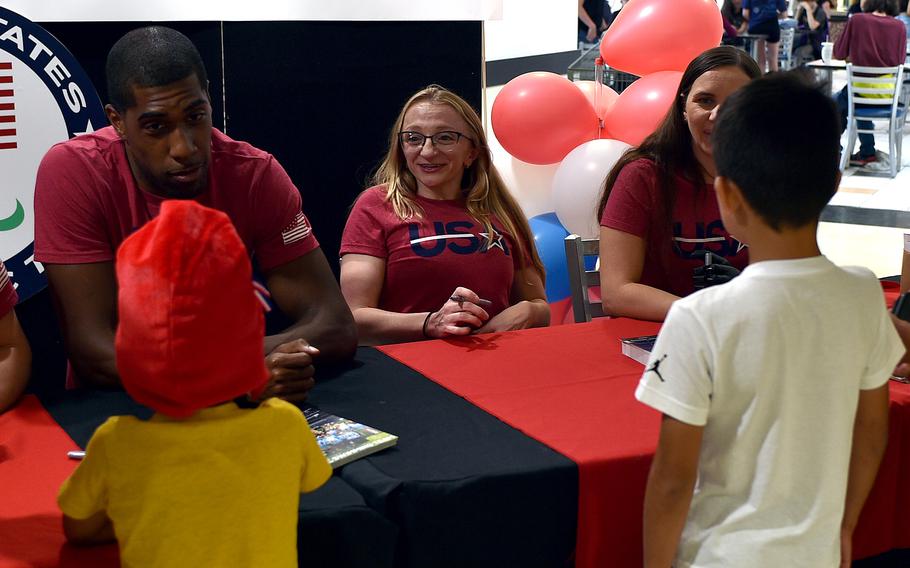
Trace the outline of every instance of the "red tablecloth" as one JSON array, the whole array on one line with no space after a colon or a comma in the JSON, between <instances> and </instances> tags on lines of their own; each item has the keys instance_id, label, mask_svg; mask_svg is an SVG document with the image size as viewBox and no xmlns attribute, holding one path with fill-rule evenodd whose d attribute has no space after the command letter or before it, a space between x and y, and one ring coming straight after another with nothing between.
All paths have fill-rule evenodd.
<instances>
[{"instance_id":1,"label":"red tablecloth","mask_svg":"<svg viewBox=\"0 0 910 568\"><path fill-rule=\"evenodd\" d=\"M56 504L56 495L61 484L76 466L76 462L66 457L67 451L78 449L76 445L43 408L38 400L32 396L26 396L15 408L0 416L0 568L67 567L95 567L120 565L116 545L87 548L77 548L65 544L60 511Z\"/></svg>"},{"instance_id":2,"label":"red tablecloth","mask_svg":"<svg viewBox=\"0 0 910 568\"><path fill-rule=\"evenodd\" d=\"M621 354L620 338L657 333L658 324L621 319L600 319L587 323L449 340L386 346L381 350L578 463L579 471L579 504L576 567L641 566L641 519L646 478L659 432L659 414L634 400L633 394L643 367ZM910 479L910 407L910 385L892 384L891 442L877 483L864 511L854 544L857 558L910 546L910 522L904 512L910 509L910 492L898 481Z\"/></svg>"}]
</instances>

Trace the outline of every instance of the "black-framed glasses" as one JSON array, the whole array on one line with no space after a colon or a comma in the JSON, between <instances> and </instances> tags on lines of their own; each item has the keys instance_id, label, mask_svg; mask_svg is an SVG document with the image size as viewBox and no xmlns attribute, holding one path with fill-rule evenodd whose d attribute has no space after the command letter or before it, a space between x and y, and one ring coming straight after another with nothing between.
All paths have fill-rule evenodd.
<instances>
[{"instance_id":1,"label":"black-framed glasses","mask_svg":"<svg viewBox=\"0 0 910 568\"><path fill-rule=\"evenodd\" d=\"M399 138L402 146L406 148L421 149L424 145L426 140L430 139L435 147L444 148L451 147L458 143L461 138L472 140L471 138L457 131L442 131L429 136L413 131L400 131Z\"/></svg>"}]
</instances>

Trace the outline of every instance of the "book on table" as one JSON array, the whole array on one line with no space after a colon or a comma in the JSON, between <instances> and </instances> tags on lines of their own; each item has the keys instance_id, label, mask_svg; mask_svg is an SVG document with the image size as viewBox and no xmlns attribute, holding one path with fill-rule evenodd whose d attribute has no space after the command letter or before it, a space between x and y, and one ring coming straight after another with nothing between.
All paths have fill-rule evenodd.
<instances>
[{"instance_id":1,"label":"book on table","mask_svg":"<svg viewBox=\"0 0 910 568\"><path fill-rule=\"evenodd\" d=\"M392 446L397 443L398 437L363 424L325 412L313 406L304 406L302 410L307 421L316 438L318 444L332 467L336 468L358 459Z\"/></svg>"},{"instance_id":2,"label":"book on table","mask_svg":"<svg viewBox=\"0 0 910 568\"><path fill-rule=\"evenodd\" d=\"M647 365L649 358L657 337L656 335L649 335L647 336L642 336L622 339L622 353L643 365Z\"/></svg>"}]
</instances>

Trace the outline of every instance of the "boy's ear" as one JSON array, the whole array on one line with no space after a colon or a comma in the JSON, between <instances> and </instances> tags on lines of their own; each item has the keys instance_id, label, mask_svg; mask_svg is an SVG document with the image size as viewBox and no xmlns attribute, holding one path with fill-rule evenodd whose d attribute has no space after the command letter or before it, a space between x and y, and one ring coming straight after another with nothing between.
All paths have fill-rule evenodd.
<instances>
[{"instance_id":1,"label":"boy's ear","mask_svg":"<svg viewBox=\"0 0 910 568\"><path fill-rule=\"evenodd\" d=\"M737 184L729 178L720 176L715 178L715 191L718 204L722 217L731 219L741 226L745 226L748 220L747 211L747 204L741 190Z\"/></svg>"}]
</instances>

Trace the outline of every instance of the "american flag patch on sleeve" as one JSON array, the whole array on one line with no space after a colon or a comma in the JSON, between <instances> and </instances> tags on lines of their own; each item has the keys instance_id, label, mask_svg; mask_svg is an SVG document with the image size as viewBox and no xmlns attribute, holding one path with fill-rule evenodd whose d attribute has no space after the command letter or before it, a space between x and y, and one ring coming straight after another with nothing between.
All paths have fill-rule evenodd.
<instances>
[{"instance_id":1,"label":"american flag patch on sleeve","mask_svg":"<svg viewBox=\"0 0 910 568\"><path fill-rule=\"evenodd\" d=\"M309 236L311 232L311 228L306 217L302 212L299 212L294 219L282 232L283 245L289 245L298 242Z\"/></svg>"}]
</instances>

